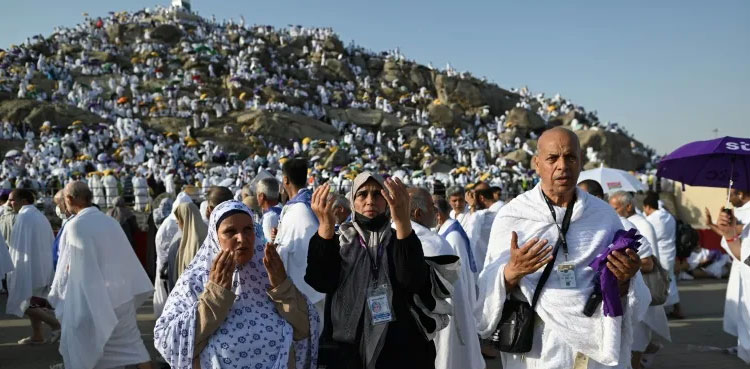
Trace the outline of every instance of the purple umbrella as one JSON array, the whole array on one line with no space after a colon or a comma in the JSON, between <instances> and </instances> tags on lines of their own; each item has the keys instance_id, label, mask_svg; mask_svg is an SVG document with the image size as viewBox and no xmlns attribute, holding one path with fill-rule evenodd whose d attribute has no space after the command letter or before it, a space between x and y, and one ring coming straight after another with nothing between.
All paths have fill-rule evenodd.
<instances>
[{"instance_id":1,"label":"purple umbrella","mask_svg":"<svg viewBox=\"0 0 750 369\"><path fill-rule=\"evenodd\" d=\"M687 185L713 187L733 187L745 190L750 189L750 138L737 138L729 136L712 140L693 142L682 146L661 160L658 166L658 176L675 180Z\"/></svg>"}]
</instances>

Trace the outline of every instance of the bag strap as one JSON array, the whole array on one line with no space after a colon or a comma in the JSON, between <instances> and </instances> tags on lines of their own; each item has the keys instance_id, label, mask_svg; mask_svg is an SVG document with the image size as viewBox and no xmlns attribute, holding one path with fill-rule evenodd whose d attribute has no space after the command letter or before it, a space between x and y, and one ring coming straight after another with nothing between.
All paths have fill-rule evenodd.
<instances>
[{"instance_id":1,"label":"bag strap","mask_svg":"<svg viewBox=\"0 0 750 369\"><path fill-rule=\"evenodd\" d=\"M554 249L552 252L553 258L546 266L541 276L534 293L531 304L532 311L534 309L541 293L542 289L549 277L554 266L559 248L563 246L566 256L567 254L567 245L566 236L570 223L572 215L572 211L577 198L575 191L574 194L568 205L563 219L563 223L561 228L558 227L560 233ZM557 227L556 213L550 201L546 195L542 192L544 198L551 211L553 219Z\"/></svg>"}]
</instances>

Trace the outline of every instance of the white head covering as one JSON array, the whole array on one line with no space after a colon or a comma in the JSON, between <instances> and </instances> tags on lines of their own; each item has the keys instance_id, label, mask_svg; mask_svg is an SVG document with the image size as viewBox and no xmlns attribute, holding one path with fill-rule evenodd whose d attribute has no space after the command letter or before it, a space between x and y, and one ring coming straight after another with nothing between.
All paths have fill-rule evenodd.
<instances>
[{"instance_id":1,"label":"white head covering","mask_svg":"<svg viewBox=\"0 0 750 369\"><path fill-rule=\"evenodd\" d=\"M308 301L311 337L297 342L293 341L293 328L278 312L266 293L271 287L263 262L265 240L260 226L255 223L255 251L251 260L235 270L233 278L233 292L237 297L228 316L209 340L199 357L201 368L247 367L256 368L286 368L290 346L295 343L296 368L316 367L319 318L313 305ZM229 212L241 211L252 217L251 211L241 202L226 201L215 208L210 217L208 236L190 265L181 276L170 294L163 313L157 321L154 330L155 347L173 368L192 368L198 298L205 288L213 261L220 250L217 232L219 220Z\"/></svg>"}]
</instances>

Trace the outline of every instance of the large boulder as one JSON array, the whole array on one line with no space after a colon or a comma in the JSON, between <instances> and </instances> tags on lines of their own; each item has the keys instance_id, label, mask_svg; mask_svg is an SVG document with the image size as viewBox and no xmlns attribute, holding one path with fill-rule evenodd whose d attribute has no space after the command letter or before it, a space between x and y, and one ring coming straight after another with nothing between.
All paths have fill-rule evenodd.
<instances>
[{"instance_id":1,"label":"large boulder","mask_svg":"<svg viewBox=\"0 0 750 369\"><path fill-rule=\"evenodd\" d=\"M630 171L642 169L649 159L645 156L634 153L633 149L637 147L644 148L640 142L635 141L624 135L608 131L600 130L580 130L575 132L580 140L581 146L585 153L588 147L592 147L598 153L600 158L606 166L623 170ZM584 154L584 160L587 160Z\"/></svg>"},{"instance_id":2,"label":"large boulder","mask_svg":"<svg viewBox=\"0 0 750 369\"><path fill-rule=\"evenodd\" d=\"M348 81L355 80L354 75L347 64L340 60L336 59L326 59L325 67L323 69L324 75L330 80L344 82Z\"/></svg>"},{"instance_id":3,"label":"large boulder","mask_svg":"<svg viewBox=\"0 0 750 369\"><path fill-rule=\"evenodd\" d=\"M485 105L482 96L475 80L463 79L456 77L452 77L442 74L438 74L435 78L434 82L438 97L442 101L448 103L453 102L457 103L465 110L478 107Z\"/></svg>"},{"instance_id":4,"label":"large boulder","mask_svg":"<svg viewBox=\"0 0 750 369\"><path fill-rule=\"evenodd\" d=\"M349 108L347 109L328 109L328 115L333 119L344 121L375 130L382 130L387 132L391 132L406 126L407 124L398 119L395 115L383 112L382 110L372 109L367 109Z\"/></svg>"},{"instance_id":5,"label":"large boulder","mask_svg":"<svg viewBox=\"0 0 750 369\"><path fill-rule=\"evenodd\" d=\"M14 122L23 122L31 124L33 128L38 129L45 121L49 121L54 125L66 127L75 121L80 120L86 125L95 124L104 120L96 115L73 106L57 103L40 102L35 100L15 99L0 102L0 120Z\"/></svg>"},{"instance_id":6,"label":"large boulder","mask_svg":"<svg viewBox=\"0 0 750 369\"><path fill-rule=\"evenodd\" d=\"M143 28L141 25L134 23L112 23L105 27L105 32L110 42L115 42L118 38L121 43L133 43L136 38L142 37L143 33Z\"/></svg>"},{"instance_id":7,"label":"large boulder","mask_svg":"<svg viewBox=\"0 0 750 369\"><path fill-rule=\"evenodd\" d=\"M242 126L242 131L248 133L286 139L290 139L301 140L302 138L309 137L313 139L331 140L337 137L338 133L332 126L323 122L306 116L285 112L277 112L256 111L239 114L236 119L238 124Z\"/></svg>"},{"instance_id":8,"label":"large boulder","mask_svg":"<svg viewBox=\"0 0 750 369\"><path fill-rule=\"evenodd\" d=\"M576 119L576 115L574 111L567 112L569 113L559 115L555 117L549 119L549 127L562 126L570 126L572 121Z\"/></svg>"},{"instance_id":9,"label":"large boulder","mask_svg":"<svg viewBox=\"0 0 750 369\"><path fill-rule=\"evenodd\" d=\"M429 175L432 175L438 173L448 173L454 168L453 166L449 164L439 160L435 160L430 164L428 168L425 169L425 173Z\"/></svg>"},{"instance_id":10,"label":"large boulder","mask_svg":"<svg viewBox=\"0 0 750 369\"><path fill-rule=\"evenodd\" d=\"M511 110L506 118L506 125L510 128L516 128L524 132L537 131L546 127L544 120L535 113L523 108L516 107Z\"/></svg>"},{"instance_id":11,"label":"large boulder","mask_svg":"<svg viewBox=\"0 0 750 369\"><path fill-rule=\"evenodd\" d=\"M518 149L503 156L505 159L514 161L522 163L525 168L530 168L530 164L532 156L529 153L522 149Z\"/></svg>"},{"instance_id":12,"label":"large boulder","mask_svg":"<svg viewBox=\"0 0 750 369\"><path fill-rule=\"evenodd\" d=\"M150 34L152 39L158 40L163 42L172 44L177 42L181 39L182 35L182 31L177 27L171 24L161 24L153 29Z\"/></svg>"},{"instance_id":13,"label":"large boulder","mask_svg":"<svg viewBox=\"0 0 750 369\"><path fill-rule=\"evenodd\" d=\"M483 101L490 109L491 113L497 116L503 115L507 111L511 110L519 100L519 95L510 92L501 88L494 84L483 83L479 87L481 96Z\"/></svg>"},{"instance_id":14,"label":"large boulder","mask_svg":"<svg viewBox=\"0 0 750 369\"><path fill-rule=\"evenodd\" d=\"M330 153L324 162L323 165L326 169L331 170L336 167L341 166L345 166L351 163L351 159L347 150L338 149Z\"/></svg>"}]
</instances>

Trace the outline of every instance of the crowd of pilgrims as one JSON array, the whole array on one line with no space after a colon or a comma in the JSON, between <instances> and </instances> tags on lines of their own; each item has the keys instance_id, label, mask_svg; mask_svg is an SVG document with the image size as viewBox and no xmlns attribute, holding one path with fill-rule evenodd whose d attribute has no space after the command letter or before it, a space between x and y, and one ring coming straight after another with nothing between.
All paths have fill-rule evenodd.
<instances>
[{"instance_id":1,"label":"crowd of pilgrims","mask_svg":"<svg viewBox=\"0 0 750 369\"><path fill-rule=\"evenodd\" d=\"M331 48L339 39L329 28L249 26L242 21L217 22L196 17L188 22L175 18L172 8L153 8L131 13L113 13L103 18L88 18L73 28L57 27L51 37L36 36L0 52L0 91L14 98L72 105L101 119L99 124L49 120L37 127L20 116L0 122L0 139L21 140L21 147L6 154L0 173L0 188L30 188L47 192L50 196L71 178L87 180L100 206L113 207L115 187L127 190L127 203L143 211L149 194L153 197L164 191L173 194L183 183L205 188L220 185L236 189L254 177L263 169L278 170L284 159L303 155L310 159L312 180L318 185L330 179L338 192L345 193L356 175L365 169L376 172L399 167L399 175L406 183L431 188L437 180L446 186L464 186L484 179L515 194L534 186L533 172L523 164L503 157L512 151L524 150L533 156L536 147L525 142L538 137L532 132L507 133L516 129L507 125L505 112L492 113L486 107L464 118L474 123L458 130L437 127L428 113L428 105L440 103L434 91L399 80L388 81L358 66L353 60L363 57L394 63L411 63L398 50L376 53L354 45ZM339 131L338 138L326 141L308 137L282 140L236 131L227 119L230 112L257 111L283 111L319 119ZM534 111L545 121L573 112L582 119L570 121L571 128L626 132L615 123L599 123L597 115L557 95L550 97L521 88L510 91L518 97L517 107ZM388 133L363 127L329 116L330 108L376 109L393 114L413 129ZM253 151L242 157L213 141L207 131L253 138ZM325 167L326 156L316 155L321 148L347 151L352 162L336 167ZM161 37L150 36L161 25L177 26L184 36L172 49ZM185 126L166 133L151 129L147 121L161 118L185 118ZM324 78L324 71L333 61L344 64L352 73L351 80L335 81ZM440 159L454 165L450 173L436 173L426 170ZM440 71L431 67L435 72L460 79L473 79L468 72L458 72L449 66ZM415 136L424 145L416 150L403 150ZM134 36L116 31L136 26L144 31ZM595 150L587 149L587 161L602 162ZM223 85L230 93L215 93L214 86ZM302 49L290 55L282 51L291 46ZM398 98L389 98L385 91L398 91Z\"/></svg>"},{"instance_id":2,"label":"crowd of pilgrims","mask_svg":"<svg viewBox=\"0 0 750 369\"><path fill-rule=\"evenodd\" d=\"M620 316L600 313L588 320L560 303L587 297L594 272L576 270L577 290L552 289L539 300L534 349L526 355L501 354L504 368L569 368L587 361L589 368L649 366L662 341L670 339L665 307L679 315L679 296L674 282L665 304L649 306L649 293L639 273L659 264L675 280L674 218L651 195L638 210L631 194L611 195L608 205L569 184L579 173L567 173L564 186L538 166L535 171L502 156L517 149L540 156L555 150L549 142L564 142L580 161L600 162L595 150L582 150L574 134L559 128L506 140L506 117L482 111L459 133L434 126L426 109L437 100L426 87L411 92L397 80L388 82L361 69L351 60L361 54L401 63L407 59L397 50L377 54L353 45L334 55L325 45L335 36L330 29L293 26L285 29L194 19L178 46L191 62L206 65L206 71L182 67L166 45L147 31L130 43L107 35L108 26L173 24L185 30L168 9L158 8L88 20L72 28L57 28L52 37L35 36L0 53L0 90L17 98L70 104L99 116L103 124L44 122L39 129L27 123L1 122L0 139L22 141L22 147L6 154L0 169L0 230L7 247L0 245L0 275L6 274L7 313L31 319L32 334L18 343L33 345L59 341L65 368L153 367L137 326L134 311L151 298L156 319L154 345L160 355L155 360L175 368L313 368L320 364L332 368L485 368L484 356L498 355L491 344L506 298L530 299L539 273L519 267L523 261L539 263L545 254L531 255L518 249L543 250L533 236L555 241L566 203L574 204L568 244L584 244L578 256L588 261L607 247L618 228L636 228L643 237L639 251L617 254L613 272L623 291ZM284 111L323 120L339 131L339 138L327 141L306 138L284 142L246 132L233 132L225 116L244 110ZM414 132L428 150L402 150L412 137L403 130L389 135L326 116L329 108L378 109L418 126ZM533 94L525 88L511 91L519 96L518 108L534 110L545 121L572 111L584 119L571 121L571 128L622 131L616 124L600 124L596 115L562 98ZM243 134L263 148L243 159L200 133L218 125L225 135ZM356 78L346 82L320 82L318 75L329 59L345 63ZM348 166L327 169L313 152L322 147L348 151L353 161ZM186 118L190 122L177 132L160 133L143 122L160 117ZM245 93L223 97L208 94L207 83L221 79ZM456 166L447 174L425 171L438 156L448 155ZM292 62L278 50L302 38L307 40ZM38 210L39 198L54 195L54 221ZM137 234L148 228L146 254L136 257ZM405 153L398 166L377 160L383 153ZM448 67L436 72L461 79L473 77ZM397 100L379 93L387 88L404 92ZM269 98L268 89L302 103ZM54 81L52 91L37 87L39 79ZM547 207L548 194L554 203L552 222ZM133 56L127 69L117 56ZM557 313L572 317L570 322L554 319ZM572 323L587 331L576 335ZM561 283L556 272L548 283ZM526 139L539 139L535 148Z\"/></svg>"},{"instance_id":3,"label":"crowd of pilgrims","mask_svg":"<svg viewBox=\"0 0 750 369\"><path fill-rule=\"evenodd\" d=\"M204 194L189 184L177 189L177 196L161 195L148 218L147 256L136 257L134 235L140 228L133 212L118 198L112 208L98 210L93 189L83 181L71 181L55 195L56 212L63 224L55 234L48 219L36 208L33 190L3 191L0 224L4 244L0 249L0 274L6 274L7 313L31 319L32 334L18 344L37 345L59 341L63 362L55 368L153 367L136 323L135 312L148 298L154 302L156 362L176 368L314 368L321 364L331 368L486 368L485 358L498 355L494 344L505 300L528 299L552 248L544 245L563 236L566 242L564 266L587 262L604 254L614 286L600 286L605 301L588 316L579 311L599 277L591 268L576 268L571 288L558 287L564 278L554 273L537 306L533 348L528 354L499 353L505 368L530 368L542 364L564 369L587 363L589 368L647 368L665 340L670 340L667 313L680 315L676 277L675 218L659 203L657 193L648 193L639 210L631 193L617 192L606 198L597 182L587 181L575 187L580 166L563 163L580 159L580 148L573 132L555 127L540 137L540 155L569 150L576 157L536 163L541 180L534 188L512 199L488 182L477 182L469 189L457 185L437 192L405 183L396 176L365 171L355 177L346 196L334 192L332 182L310 186L308 160L297 158L286 161L278 173L258 176L236 193L224 186L211 186ZM641 276L660 269L672 276L667 300L651 306L652 294ZM633 249L615 249L622 228L638 233ZM739 218L750 199L747 192L732 192ZM560 219L570 211L570 231L558 236ZM726 234L730 252L747 238ZM725 232L728 217L722 214L716 231ZM739 354L744 360L748 353L740 337ZM733 321L741 331L745 324L741 317Z\"/></svg>"}]
</instances>

